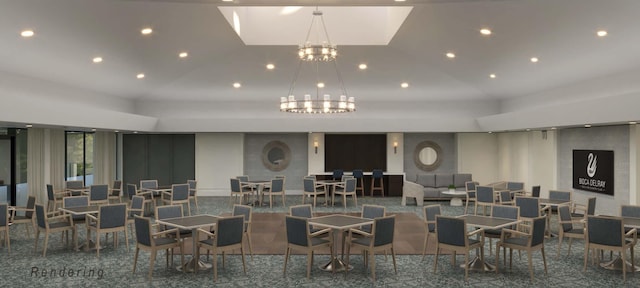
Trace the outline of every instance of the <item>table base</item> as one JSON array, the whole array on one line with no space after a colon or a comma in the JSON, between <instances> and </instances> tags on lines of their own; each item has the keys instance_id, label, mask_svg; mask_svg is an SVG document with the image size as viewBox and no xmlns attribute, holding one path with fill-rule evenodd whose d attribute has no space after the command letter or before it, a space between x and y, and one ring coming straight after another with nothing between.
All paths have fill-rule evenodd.
<instances>
[{"instance_id":1,"label":"table base","mask_svg":"<svg viewBox=\"0 0 640 288\"><path fill-rule=\"evenodd\" d=\"M623 266L621 265L626 265L626 271L636 271L636 272L640 271L640 267L638 266L632 266L630 261L623 261L618 255L616 258L610 261L600 263L600 266L605 269L610 270L619 270L621 271Z\"/></svg>"},{"instance_id":2,"label":"table base","mask_svg":"<svg viewBox=\"0 0 640 288\"><path fill-rule=\"evenodd\" d=\"M450 206L463 206L463 203L462 198L451 198L450 202Z\"/></svg>"},{"instance_id":3,"label":"table base","mask_svg":"<svg viewBox=\"0 0 640 288\"><path fill-rule=\"evenodd\" d=\"M329 272L335 271L335 272L351 271L354 267L351 265L347 266L345 262L340 259L336 258L335 256L332 260L325 264L320 266L319 268L324 271ZM335 266L335 270L334 269Z\"/></svg>"},{"instance_id":4,"label":"table base","mask_svg":"<svg viewBox=\"0 0 640 288\"><path fill-rule=\"evenodd\" d=\"M200 260L195 259L197 258L193 258L190 260L182 266L178 266L176 269L179 271L192 272L206 270L212 268L213 265L209 263L206 263Z\"/></svg>"},{"instance_id":5,"label":"table base","mask_svg":"<svg viewBox=\"0 0 640 288\"><path fill-rule=\"evenodd\" d=\"M465 266L468 266L469 270L474 271L486 271L491 272L496 270L495 266L484 261L477 256L476 257L469 262L470 263L461 264L460 266L461 268L465 268Z\"/></svg>"},{"instance_id":6,"label":"table base","mask_svg":"<svg viewBox=\"0 0 640 288\"><path fill-rule=\"evenodd\" d=\"M89 244L87 247L86 242L81 243L79 246L77 251L81 251L79 250L85 251L104 249L104 246L99 246L99 248L93 240L89 240Z\"/></svg>"}]
</instances>

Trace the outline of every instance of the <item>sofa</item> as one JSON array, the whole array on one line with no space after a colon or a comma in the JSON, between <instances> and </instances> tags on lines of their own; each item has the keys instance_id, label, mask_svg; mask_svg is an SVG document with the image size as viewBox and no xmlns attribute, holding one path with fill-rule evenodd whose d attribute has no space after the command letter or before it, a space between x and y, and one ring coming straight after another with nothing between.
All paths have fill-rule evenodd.
<instances>
[{"instance_id":1,"label":"sofa","mask_svg":"<svg viewBox=\"0 0 640 288\"><path fill-rule=\"evenodd\" d=\"M454 185L456 190L461 191L465 191L465 182L472 181L472 174L466 173L439 173L435 174L417 174L415 182L405 181L403 189L402 205L406 205L407 198L415 198L418 206L423 206L423 200L430 200L449 199L453 196L444 194L441 192L448 191L450 185Z\"/></svg>"}]
</instances>

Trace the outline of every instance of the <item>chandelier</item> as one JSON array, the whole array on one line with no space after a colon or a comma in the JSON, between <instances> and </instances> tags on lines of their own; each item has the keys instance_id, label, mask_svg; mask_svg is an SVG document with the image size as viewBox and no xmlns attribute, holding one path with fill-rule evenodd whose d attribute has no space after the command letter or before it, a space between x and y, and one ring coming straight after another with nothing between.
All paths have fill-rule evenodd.
<instances>
[{"instance_id":1,"label":"chandelier","mask_svg":"<svg viewBox=\"0 0 640 288\"><path fill-rule=\"evenodd\" d=\"M337 46L331 44L324 22L323 13L316 8L313 12L313 17L304 44L298 47L299 62L292 82L289 89L288 97L281 97L280 104L280 110L284 112L321 114L328 113L338 113L351 112L355 111L355 101L354 97L348 97L341 76L337 67ZM294 93L295 87L299 77L301 68L306 63L315 69L317 81L315 89L315 96L310 93L304 94L303 99L296 99ZM319 66L322 65L332 65L335 70L340 87L340 96L336 99L332 99L330 94L326 94L322 93L325 86L324 82L320 82ZM309 41L310 36L316 22L318 22L318 35L320 27L327 42L315 43Z\"/></svg>"}]
</instances>

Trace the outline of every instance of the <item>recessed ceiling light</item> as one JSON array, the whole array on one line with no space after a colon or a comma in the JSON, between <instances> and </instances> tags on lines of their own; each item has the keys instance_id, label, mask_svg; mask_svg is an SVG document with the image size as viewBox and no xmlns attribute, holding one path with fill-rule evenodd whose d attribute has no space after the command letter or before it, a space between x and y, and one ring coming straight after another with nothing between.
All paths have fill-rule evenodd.
<instances>
[{"instance_id":1,"label":"recessed ceiling light","mask_svg":"<svg viewBox=\"0 0 640 288\"><path fill-rule=\"evenodd\" d=\"M137 134L139 132L137 131L133 131L134 134Z\"/></svg>"},{"instance_id":2,"label":"recessed ceiling light","mask_svg":"<svg viewBox=\"0 0 640 288\"><path fill-rule=\"evenodd\" d=\"M31 124L26 124L25 127L27 128L31 128L34 126Z\"/></svg>"},{"instance_id":3,"label":"recessed ceiling light","mask_svg":"<svg viewBox=\"0 0 640 288\"><path fill-rule=\"evenodd\" d=\"M551 130L556 130L558 128L554 127L551 127Z\"/></svg>"},{"instance_id":4,"label":"recessed ceiling light","mask_svg":"<svg viewBox=\"0 0 640 288\"><path fill-rule=\"evenodd\" d=\"M222 0L222 2L232 2L235 0Z\"/></svg>"},{"instance_id":5,"label":"recessed ceiling light","mask_svg":"<svg viewBox=\"0 0 640 288\"><path fill-rule=\"evenodd\" d=\"M96 128L92 128L92 129L90 130L94 132L98 130Z\"/></svg>"},{"instance_id":6,"label":"recessed ceiling light","mask_svg":"<svg viewBox=\"0 0 640 288\"><path fill-rule=\"evenodd\" d=\"M320 88L324 88L325 86L326 85L322 82L318 82L320 83L317 83L317 87Z\"/></svg>"},{"instance_id":7,"label":"recessed ceiling light","mask_svg":"<svg viewBox=\"0 0 640 288\"><path fill-rule=\"evenodd\" d=\"M137 79L141 79L145 78L145 74L141 73L137 74L136 77Z\"/></svg>"},{"instance_id":8,"label":"recessed ceiling light","mask_svg":"<svg viewBox=\"0 0 640 288\"><path fill-rule=\"evenodd\" d=\"M25 30L21 31L20 35L23 37L28 38L34 36L34 31L32 30Z\"/></svg>"},{"instance_id":9,"label":"recessed ceiling light","mask_svg":"<svg viewBox=\"0 0 640 288\"><path fill-rule=\"evenodd\" d=\"M101 57L95 57L92 59L93 63L101 63L103 60L103 58Z\"/></svg>"},{"instance_id":10,"label":"recessed ceiling light","mask_svg":"<svg viewBox=\"0 0 640 288\"><path fill-rule=\"evenodd\" d=\"M269 70L273 70L275 67L275 65L271 63L270 63L266 65L266 68Z\"/></svg>"},{"instance_id":11,"label":"recessed ceiling light","mask_svg":"<svg viewBox=\"0 0 640 288\"><path fill-rule=\"evenodd\" d=\"M635 121L629 121L628 124L632 125L636 125L638 123Z\"/></svg>"},{"instance_id":12,"label":"recessed ceiling light","mask_svg":"<svg viewBox=\"0 0 640 288\"><path fill-rule=\"evenodd\" d=\"M241 87L241 83L237 82L235 82L234 84L233 82L233 87L236 88L240 88Z\"/></svg>"},{"instance_id":13,"label":"recessed ceiling light","mask_svg":"<svg viewBox=\"0 0 640 288\"><path fill-rule=\"evenodd\" d=\"M454 58L457 56L453 53L451 52L447 52L449 53L446 53L446 57L450 58Z\"/></svg>"},{"instance_id":14,"label":"recessed ceiling light","mask_svg":"<svg viewBox=\"0 0 640 288\"><path fill-rule=\"evenodd\" d=\"M529 128L527 128L526 131L531 131L531 129Z\"/></svg>"},{"instance_id":15,"label":"recessed ceiling light","mask_svg":"<svg viewBox=\"0 0 640 288\"><path fill-rule=\"evenodd\" d=\"M186 52L180 52L179 55L180 58L184 58L188 57L188 53Z\"/></svg>"},{"instance_id":16,"label":"recessed ceiling light","mask_svg":"<svg viewBox=\"0 0 640 288\"><path fill-rule=\"evenodd\" d=\"M489 77L493 79L497 78L496 77L496 74L490 74Z\"/></svg>"},{"instance_id":17,"label":"recessed ceiling light","mask_svg":"<svg viewBox=\"0 0 640 288\"><path fill-rule=\"evenodd\" d=\"M367 69L368 65L367 67L367 64L363 63L361 65L360 63L358 67L360 70L364 70Z\"/></svg>"},{"instance_id":18,"label":"recessed ceiling light","mask_svg":"<svg viewBox=\"0 0 640 288\"><path fill-rule=\"evenodd\" d=\"M119 130L115 130L114 133L119 133Z\"/></svg>"},{"instance_id":19,"label":"recessed ceiling light","mask_svg":"<svg viewBox=\"0 0 640 288\"><path fill-rule=\"evenodd\" d=\"M584 127L586 128L590 128L593 126L590 124L585 124Z\"/></svg>"},{"instance_id":20,"label":"recessed ceiling light","mask_svg":"<svg viewBox=\"0 0 640 288\"><path fill-rule=\"evenodd\" d=\"M602 37L609 35L607 34L609 33L605 30L600 30L596 32L597 36Z\"/></svg>"},{"instance_id":21,"label":"recessed ceiling light","mask_svg":"<svg viewBox=\"0 0 640 288\"><path fill-rule=\"evenodd\" d=\"M409 87L409 83L405 82L404 82L399 85L403 88L408 88Z\"/></svg>"},{"instance_id":22,"label":"recessed ceiling light","mask_svg":"<svg viewBox=\"0 0 640 288\"><path fill-rule=\"evenodd\" d=\"M483 35L491 35L492 33L492 31L491 30L487 28L484 28L480 30L480 33Z\"/></svg>"},{"instance_id":23,"label":"recessed ceiling light","mask_svg":"<svg viewBox=\"0 0 640 288\"><path fill-rule=\"evenodd\" d=\"M393 0L396 2L404 2L407 0Z\"/></svg>"},{"instance_id":24,"label":"recessed ceiling light","mask_svg":"<svg viewBox=\"0 0 640 288\"><path fill-rule=\"evenodd\" d=\"M533 63L537 63L539 60L537 57L533 57L529 60Z\"/></svg>"},{"instance_id":25,"label":"recessed ceiling light","mask_svg":"<svg viewBox=\"0 0 640 288\"><path fill-rule=\"evenodd\" d=\"M152 33L154 31L150 28L145 28L141 30L141 33L144 35L148 35Z\"/></svg>"}]
</instances>

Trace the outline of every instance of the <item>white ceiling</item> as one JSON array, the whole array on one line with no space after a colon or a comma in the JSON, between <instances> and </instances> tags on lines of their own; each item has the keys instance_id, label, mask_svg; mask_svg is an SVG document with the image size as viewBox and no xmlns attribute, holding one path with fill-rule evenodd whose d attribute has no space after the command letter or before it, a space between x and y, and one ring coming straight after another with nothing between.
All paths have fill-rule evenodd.
<instances>
[{"instance_id":1,"label":"white ceiling","mask_svg":"<svg viewBox=\"0 0 640 288\"><path fill-rule=\"evenodd\" d=\"M639 1L635 0L419 0L400 2L389 0L331 0L312 2L321 6L409 6L413 8L387 45L340 45L338 66L350 96L355 96L359 107L353 116L338 116L361 121L362 125L373 119L399 119L403 121L376 129L387 131L478 131L576 125L582 122L617 122L640 119L635 111L609 114L600 118L587 115L567 120L557 116L552 124L536 119L514 122L520 111L531 113L532 109L562 114L573 103L584 105L602 98L611 98L606 104L628 106L620 97L634 97L640 90L640 37ZM277 101L288 92L297 64L296 45L246 45L229 24L218 7L273 6L306 6L310 1L257 0L226 2L218 0L0 0L0 100L22 106L24 99L48 97L88 107L155 119L138 128L130 123L97 121L93 123L52 117L32 119L27 115L0 114L0 123L34 123L110 129L179 130L170 120L205 119L206 127L184 128L196 131L224 131L211 123L222 116L207 115L207 110L234 115L229 109L252 111L223 119L259 120L261 116L282 119L289 116L277 111ZM439 115L446 112L440 107L448 107L458 117L467 117L470 122L460 126L448 126ZM413 120L425 122L440 118L439 123L406 128ZM319 124L315 126L309 120L310 130L342 130ZM34 29L35 36L26 40L19 35L23 29ZM141 35L140 29L151 26L155 32L148 36ZM492 36L482 36L478 30L487 27L493 31ZM311 20L309 14L299 26L306 30ZM596 30L608 30L608 37L596 37ZM90 60L97 55L103 57L103 63L95 64ZM190 57L178 59L179 51L187 51ZM456 53L454 60L444 56L447 51ZM357 68L360 62L369 65L363 72ZM166 118L166 109L183 109L169 113L172 118ZM409 82L410 88L400 89L400 82ZM138 72L147 75L143 80L135 79ZM266 70L266 63L273 63L276 69ZM243 84L240 89L232 88L234 81ZM342 129L360 131L362 127L355 126ZM530 57L539 57L539 63L530 63ZM390 105L393 114L382 115ZM265 131L257 125L249 130ZM304 128L274 129L299 131ZM273 27L272 32L287 33ZM488 78L491 73L498 75L495 79Z\"/></svg>"}]
</instances>

